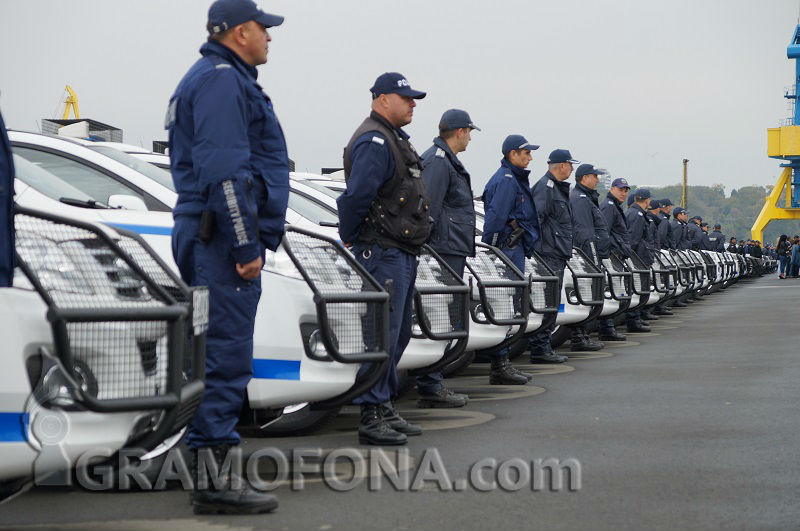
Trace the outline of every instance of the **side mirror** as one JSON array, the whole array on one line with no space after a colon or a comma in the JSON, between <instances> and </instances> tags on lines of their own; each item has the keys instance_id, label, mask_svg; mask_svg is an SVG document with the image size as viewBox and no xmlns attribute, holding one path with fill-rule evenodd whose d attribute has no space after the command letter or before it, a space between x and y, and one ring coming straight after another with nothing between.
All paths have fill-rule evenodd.
<instances>
[{"instance_id":1,"label":"side mirror","mask_svg":"<svg viewBox=\"0 0 800 531\"><path fill-rule=\"evenodd\" d=\"M116 208L137 211L148 211L147 206L141 198L135 196L119 194L115 194L108 197L108 204L110 208Z\"/></svg>"}]
</instances>

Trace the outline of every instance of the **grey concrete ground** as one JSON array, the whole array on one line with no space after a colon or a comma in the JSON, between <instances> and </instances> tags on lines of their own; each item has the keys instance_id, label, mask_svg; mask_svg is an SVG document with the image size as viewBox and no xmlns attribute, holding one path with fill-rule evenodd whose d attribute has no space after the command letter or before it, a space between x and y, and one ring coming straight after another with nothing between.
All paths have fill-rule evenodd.
<instances>
[{"instance_id":1,"label":"grey concrete ground","mask_svg":"<svg viewBox=\"0 0 800 531\"><path fill-rule=\"evenodd\" d=\"M782 529L799 528L800 444L798 440L800 361L797 350L800 282L769 278L738 286L653 323L653 333L629 338L634 341L608 347L609 355L570 360L568 367L531 367L540 373L528 388L487 386L486 367L472 366L463 376L447 382L451 387L470 392L474 399L462 410L414 410L412 392L400 405L409 418L421 421L427 431L408 445L413 466L437 449L451 481L468 478L471 465L483 459L574 459L580 463L581 485L578 491L493 490L442 491L431 481L415 491L398 491L388 486L373 492L366 481L354 490L339 493L312 476L303 490L293 491L288 485L276 489L282 506L273 514L248 517L194 517L186 493L176 490L154 493L90 493L81 491L35 489L0 507L0 529L220 529L323 530L436 529ZM298 439L247 439L248 452L261 447L356 448L354 411L347 411L321 434Z\"/></svg>"}]
</instances>

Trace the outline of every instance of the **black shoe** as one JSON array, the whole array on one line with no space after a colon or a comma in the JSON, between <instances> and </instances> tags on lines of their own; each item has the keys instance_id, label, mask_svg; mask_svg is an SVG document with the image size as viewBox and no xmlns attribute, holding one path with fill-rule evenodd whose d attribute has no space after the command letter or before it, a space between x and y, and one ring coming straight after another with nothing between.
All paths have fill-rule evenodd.
<instances>
[{"instance_id":1,"label":"black shoe","mask_svg":"<svg viewBox=\"0 0 800 531\"><path fill-rule=\"evenodd\" d=\"M407 436L393 429L383 418L377 405L366 404L361 406L361 422L358 430L359 444L382 445L403 445L407 443Z\"/></svg>"},{"instance_id":2,"label":"black shoe","mask_svg":"<svg viewBox=\"0 0 800 531\"><path fill-rule=\"evenodd\" d=\"M531 352L530 357L530 362L534 364L548 363L551 364L557 364L566 362L569 358L567 356L559 355L554 352L550 351L548 352Z\"/></svg>"},{"instance_id":3,"label":"black shoe","mask_svg":"<svg viewBox=\"0 0 800 531\"><path fill-rule=\"evenodd\" d=\"M668 316L673 315L673 312L668 309L668 308L661 306L655 308L653 313L660 316Z\"/></svg>"},{"instance_id":4,"label":"black shoe","mask_svg":"<svg viewBox=\"0 0 800 531\"><path fill-rule=\"evenodd\" d=\"M646 333L651 331L650 327L640 321L636 321L632 322L627 322L627 333Z\"/></svg>"},{"instance_id":5,"label":"black shoe","mask_svg":"<svg viewBox=\"0 0 800 531\"><path fill-rule=\"evenodd\" d=\"M226 476L216 479L223 482L219 485L214 485L214 479L208 476L207 471L211 470L210 461L214 460L218 466L217 470L221 470L230 448L226 445L191 450L190 467L194 484L194 489L191 493L190 498L194 514L256 514L270 512L278 507L278 499L273 495L259 492L251 488L245 479L238 475L230 472ZM199 473L200 469L204 470L201 477ZM198 460L198 451L201 455Z\"/></svg>"},{"instance_id":6,"label":"black shoe","mask_svg":"<svg viewBox=\"0 0 800 531\"><path fill-rule=\"evenodd\" d=\"M489 383L492 385L524 385L528 383L528 378L513 370L507 356L492 358L491 362Z\"/></svg>"},{"instance_id":7,"label":"black shoe","mask_svg":"<svg viewBox=\"0 0 800 531\"><path fill-rule=\"evenodd\" d=\"M625 335L618 333L616 329L614 328L607 330L603 330L598 333L598 337L601 341L620 342L627 340Z\"/></svg>"},{"instance_id":8,"label":"black shoe","mask_svg":"<svg viewBox=\"0 0 800 531\"><path fill-rule=\"evenodd\" d=\"M689 305L688 304L681 300L677 300L673 303L673 307L676 308L681 308L686 307Z\"/></svg>"},{"instance_id":9,"label":"black shoe","mask_svg":"<svg viewBox=\"0 0 800 531\"><path fill-rule=\"evenodd\" d=\"M570 351L581 351L585 352L601 350L604 346L603 343L591 340L588 335L581 329L575 329L570 339Z\"/></svg>"},{"instance_id":10,"label":"black shoe","mask_svg":"<svg viewBox=\"0 0 800 531\"><path fill-rule=\"evenodd\" d=\"M422 435L422 427L417 424L413 424L402 418L395 408L393 403L390 401L379 406L379 411L385 422L394 430L408 436Z\"/></svg>"},{"instance_id":11,"label":"black shoe","mask_svg":"<svg viewBox=\"0 0 800 531\"><path fill-rule=\"evenodd\" d=\"M659 320L660 318L653 313L652 313L648 310L643 310L641 314L641 318L648 321L655 320Z\"/></svg>"},{"instance_id":12,"label":"black shoe","mask_svg":"<svg viewBox=\"0 0 800 531\"><path fill-rule=\"evenodd\" d=\"M697 301L692 297L685 297L687 298L683 299L683 302L687 304L692 304Z\"/></svg>"},{"instance_id":13,"label":"black shoe","mask_svg":"<svg viewBox=\"0 0 800 531\"><path fill-rule=\"evenodd\" d=\"M418 393L417 407L422 408L456 408L465 406L469 400L467 394L456 393L449 389L444 387L431 394L426 394Z\"/></svg>"},{"instance_id":14,"label":"black shoe","mask_svg":"<svg viewBox=\"0 0 800 531\"><path fill-rule=\"evenodd\" d=\"M533 374L521 370L513 366L509 360L510 369L511 371L524 377L528 380L528 382L532 381L533 378Z\"/></svg>"}]
</instances>

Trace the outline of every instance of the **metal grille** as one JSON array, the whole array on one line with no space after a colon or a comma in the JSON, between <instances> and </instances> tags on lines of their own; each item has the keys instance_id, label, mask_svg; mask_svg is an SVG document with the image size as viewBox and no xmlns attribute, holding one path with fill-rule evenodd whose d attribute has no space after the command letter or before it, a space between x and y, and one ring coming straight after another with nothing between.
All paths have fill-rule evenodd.
<instances>
[{"instance_id":1,"label":"metal grille","mask_svg":"<svg viewBox=\"0 0 800 531\"><path fill-rule=\"evenodd\" d=\"M694 277L697 279L698 283L702 283L705 279L705 267L703 262L697 255L697 251L687 251L687 254L691 263L694 267L696 272Z\"/></svg>"},{"instance_id":2,"label":"metal grille","mask_svg":"<svg viewBox=\"0 0 800 531\"><path fill-rule=\"evenodd\" d=\"M581 253L577 249L573 249L572 256L566 264L572 274L574 283L573 288L581 301L585 302L602 303L604 299L604 283L603 276L595 266Z\"/></svg>"},{"instance_id":3,"label":"metal grille","mask_svg":"<svg viewBox=\"0 0 800 531\"><path fill-rule=\"evenodd\" d=\"M650 274L650 267L645 264L637 254L633 253L626 261L633 274L632 276L633 286L633 291L640 295L649 294L650 292L651 281Z\"/></svg>"},{"instance_id":4,"label":"metal grille","mask_svg":"<svg viewBox=\"0 0 800 531\"><path fill-rule=\"evenodd\" d=\"M559 291L559 280L544 262L540 261L535 257L525 259L526 274L530 275L531 282L530 295L531 307L534 312L539 313L547 313L558 310L557 306Z\"/></svg>"},{"instance_id":5,"label":"metal grille","mask_svg":"<svg viewBox=\"0 0 800 531\"><path fill-rule=\"evenodd\" d=\"M179 285L175 277L162 266L144 247L138 240L124 235L121 235L118 245L124 251L136 262L149 277L169 293L176 301L185 303L190 302L185 292Z\"/></svg>"},{"instance_id":6,"label":"metal grille","mask_svg":"<svg viewBox=\"0 0 800 531\"><path fill-rule=\"evenodd\" d=\"M689 287L693 287L695 276L693 264L688 263L685 257L681 252L672 250L672 256L678 266L678 280L681 285Z\"/></svg>"},{"instance_id":7,"label":"metal grille","mask_svg":"<svg viewBox=\"0 0 800 531\"><path fill-rule=\"evenodd\" d=\"M485 283L523 280L521 276L510 266L503 261L492 248L481 246L476 246L476 256L467 258L467 265L479 283ZM498 287L485 287L485 311L491 312L495 319L500 320L513 319L517 314L514 305L514 296L517 288L511 287L498 286Z\"/></svg>"},{"instance_id":8,"label":"metal grille","mask_svg":"<svg viewBox=\"0 0 800 531\"><path fill-rule=\"evenodd\" d=\"M90 310L100 316L127 311L163 309L174 302L158 290L151 279L146 279L132 268L118 249L111 246L97 234L82 228L18 213L15 217L18 256L62 315L72 310ZM104 320L100 317L89 322L71 322L65 319L66 339L72 363L66 367L89 395L101 400L138 398L159 396L167 393L167 376L169 368L168 320L149 319L135 320ZM156 273L157 264L150 256L149 269ZM141 260L146 252L140 245L136 255ZM161 269L162 280L169 276ZM175 291L179 287L170 279ZM129 249L136 247L128 242Z\"/></svg>"},{"instance_id":9,"label":"metal grille","mask_svg":"<svg viewBox=\"0 0 800 531\"><path fill-rule=\"evenodd\" d=\"M631 276L627 271L623 260L618 256L614 254L609 258L603 259L602 263L607 272L607 284L609 288L610 298L617 300L626 300L630 298L630 288Z\"/></svg>"},{"instance_id":10,"label":"metal grille","mask_svg":"<svg viewBox=\"0 0 800 531\"><path fill-rule=\"evenodd\" d=\"M384 334L384 315L385 301L372 299L367 295L381 293L380 288L363 272L356 267L354 261L343 248L327 239L293 229L286 232L282 244L288 251L295 265L304 275L314 291L322 297L317 306L323 307L331 342L339 354L345 355L388 351Z\"/></svg>"},{"instance_id":11,"label":"metal grille","mask_svg":"<svg viewBox=\"0 0 800 531\"><path fill-rule=\"evenodd\" d=\"M466 330L465 312L467 301L464 295L467 289L462 280L458 278L438 259L425 248L419 256L415 286L419 295L419 302L417 306L415 315L417 319L423 319L428 329L434 334L439 335ZM447 292L447 288L464 287L461 292Z\"/></svg>"},{"instance_id":12,"label":"metal grille","mask_svg":"<svg viewBox=\"0 0 800 531\"><path fill-rule=\"evenodd\" d=\"M672 282L671 265L660 251L654 252L654 262L652 267L654 288L661 293L666 293L674 289L674 286Z\"/></svg>"}]
</instances>

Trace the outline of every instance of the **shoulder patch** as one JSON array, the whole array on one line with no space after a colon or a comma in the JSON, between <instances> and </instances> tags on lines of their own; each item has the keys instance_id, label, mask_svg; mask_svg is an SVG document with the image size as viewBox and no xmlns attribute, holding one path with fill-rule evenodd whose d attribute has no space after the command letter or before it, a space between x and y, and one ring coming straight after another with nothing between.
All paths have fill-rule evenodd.
<instances>
[{"instance_id":1,"label":"shoulder patch","mask_svg":"<svg viewBox=\"0 0 800 531\"><path fill-rule=\"evenodd\" d=\"M435 154L435 156L439 158L443 158L445 157L445 153L443 149L439 148L437 148L437 150Z\"/></svg>"},{"instance_id":2,"label":"shoulder patch","mask_svg":"<svg viewBox=\"0 0 800 531\"><path fill-rule=\"evenodd\" d=\"M215 69L219 70L224 69L228 69L233 67L229 64L225 63L220 63L215 66Z\"/></svg>"},{"instance_id":3,"label":"shoulder patch","mask_svg":"<svg viewBox=\"0 0 800 531\"><path fill-rule=\"evenodd\" d=\"M645 215L641 212L638 212L639 217L640 216L644 216Z\"/></svg>"},{"instance_id":4,"label":"shoulder patch","mask_svg":"<svg viewBox=\"0 0 800 531\"><path fill-rule=\"evenodd\" d=\"M554 184L552 180L548 179L546 185L548 186L546 187L554 188Z\"/></svg>"},{"instance_id":5,"label":"shoulder patch","mask_svg":"<svg viewBox=\"0 0 800 531\"><path fill-rule=\"evenodd\" d=\"M608 204L613 206L614 204L614 202L610 200L607 202Z\"/></svg>"},{"instance_id":6,"label":"shoulder patch","mask_svg":"<svg viewBox=\"0 0 800 531\"><path fill-rule=\"evenodd\" d=\"M513 175L510 173L505 173L504 176L509 178L513 178Z\"/></svg>"},{"instance_id":7,"label":"shoulder patch","mask_svg":"<svg viewBox=\"0 0 800 531\"><path fill-rule=\"evenodd\" d=\"M580 196L581 197L587 197L586 194L581 193Z\"/></svg>"},{"instance_id":8,"label":"shoulder patch","mask_svg":"<svg viewBox=\"0 0 800 531\"><path fill-rule=\"evenodd\" d=\"M378 136L373 136L372 141L372 142L376 143L380 145L384 145L385 144L385 140L382 138Z\"/></svg>"}]
</instances>

